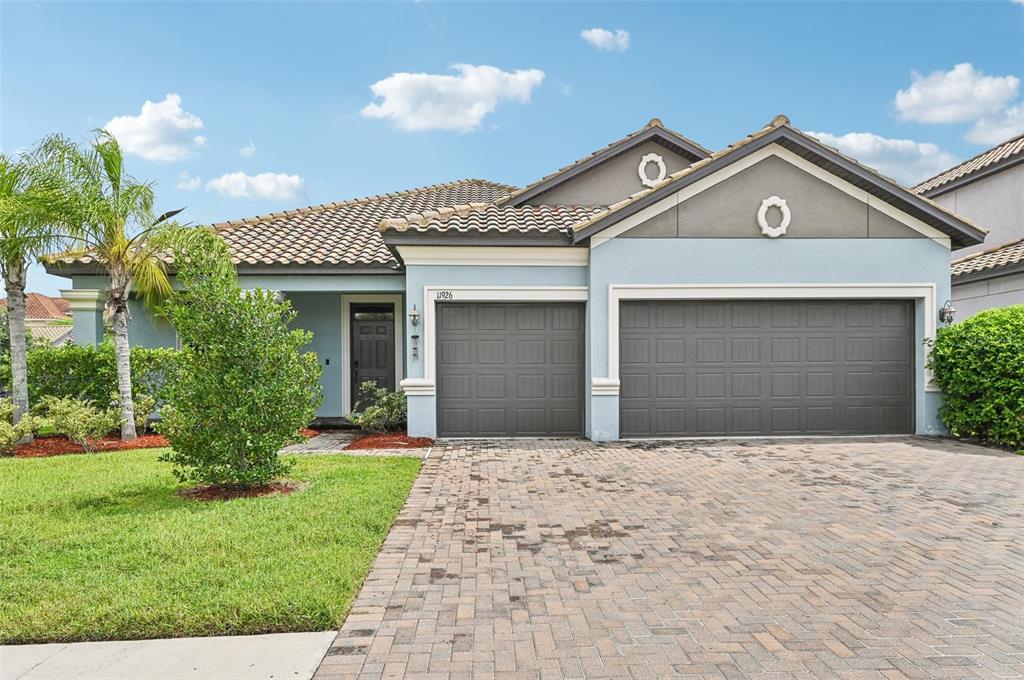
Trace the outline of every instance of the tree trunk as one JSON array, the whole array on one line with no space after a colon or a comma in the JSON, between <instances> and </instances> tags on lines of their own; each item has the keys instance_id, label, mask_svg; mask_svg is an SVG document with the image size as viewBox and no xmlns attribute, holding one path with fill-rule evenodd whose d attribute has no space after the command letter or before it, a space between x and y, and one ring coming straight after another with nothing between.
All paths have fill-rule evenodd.
<instances>
[{"instance_id":1,"label":"tree trunk","mask_svg":"<svg viewBox=\"0 0 1024 680\"><path fill-rule=\"evenodd\" d=\"M25 301L26 269L25 262L7 263L5 270L5 285L7 296L8 317L11 351L12 386L13 396L13 422L17 424L28 411L29 406L28 399L25 318L26 314ZM32 440L32 435L28 434L23 441L27 442Z\"/></svg>"},{"instance_id":2,"label":"tree trunk","mask_svg":"<svg viewBox=\"0 0 1024 680\"><path fill-rule=\"evenodd\" d=\"M128 341L128 325L129 317L126 298L119 295L115 297L113 293L109 303L112 309L112 326L114 339L119 399L122 420L121 429L122 440L129 441L136 439L136 433L132 392L130 358L130 349Z\"/></svg>"}]
</instances>

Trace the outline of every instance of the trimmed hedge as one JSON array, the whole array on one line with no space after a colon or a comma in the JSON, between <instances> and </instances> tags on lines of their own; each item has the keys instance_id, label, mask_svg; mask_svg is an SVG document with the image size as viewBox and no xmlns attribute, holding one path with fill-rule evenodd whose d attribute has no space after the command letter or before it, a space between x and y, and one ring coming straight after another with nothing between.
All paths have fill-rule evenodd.
<instances>
[{"instance_id":1,"label":"trimmed hedge","mask_svg":"<svg viewBox=\"0 0 1024 680\"><path fill-rule=\"evenodd\" d=\"M961 322L939 330L930 354L929 365L945 395L945 401L939 416L954 436L979 439L1024 452L1024 304L983 311Z\"/></svg>"},{"instance_id":2,"label":"trimmed hedge","mask_svg":"<svg viewBox=\"0 0 1024 680\"><path fill-rule=\"evenodd\" d=\"M105 342L96 347L69 344L58 347L39 347L30 349L27 356L30 402L35 403L47 396L83 399L98 404L107 404L117 389L115 357L112 342ZM133 394L148 395L162 401L167 377L177 364L179 352L169 348L149 348L133 347L131 351ZM8 357L3 357L7 361L0 362L0 384L10 385L10 367Z\"/></svg>"}]
</instances>

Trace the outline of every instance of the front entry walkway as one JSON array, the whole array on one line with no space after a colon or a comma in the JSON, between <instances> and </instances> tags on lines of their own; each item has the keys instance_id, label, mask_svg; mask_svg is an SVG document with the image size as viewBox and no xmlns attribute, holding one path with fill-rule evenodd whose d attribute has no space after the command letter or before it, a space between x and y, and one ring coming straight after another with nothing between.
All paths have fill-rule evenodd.
<instances>
[{"instance_id":1,"label":"front entry walkway","mask_svg":"<svg viewBox=\"0 0 1024 680\"><path fill-rule=\"evenodd\" d=\"M435 447L352 610L315 678L467 678L847 677L851 678L1006 677L1024 674L1024 458L949 442L907 439L601 445L583 441L447 442Z\"/></svg>"}]
</instances>

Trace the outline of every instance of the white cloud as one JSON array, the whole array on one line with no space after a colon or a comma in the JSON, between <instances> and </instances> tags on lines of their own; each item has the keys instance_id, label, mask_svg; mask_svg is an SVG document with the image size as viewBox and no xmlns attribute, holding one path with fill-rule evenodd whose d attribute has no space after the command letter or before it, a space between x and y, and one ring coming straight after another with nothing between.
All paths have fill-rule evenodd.
<instances>
[{"instance_id":1,"label":"white cloud","mask_svg":"<svg viewBox=\"0 0 1024 680\"><path fill-rule=\"evenodd\" d=\"M997 145L1011 138L1024 133L1024 104L1019 103L1010 107L1000 115L979 119L964 138L969 142L981 145ZM1020 0L1023 5L1024 0Z\"/></svg>"},{"instance_id":2,"label":"white cloud","mask_svg":"<svg viewBox=\"0 0 1024 680\"><path fill-rule=\"evenodd\" d=\"M253 142L249 140L249 143L239 149L238 153L243 157L247 158L251 158L255 154L256 148Z\"/></svg>"},{"instance_id":3,"label":"white cloud","mask_svg":"<svg viewBox=\"0 0 1024 680\"><path fill-rule=\"evenodd\" d=\"M897 92L894 104L900 119L926 123L945 123L970 122L1002 113L1010 102L1016 98L1020 83L1019 78L1009 75L1000 77L984 75L969 63L957 64L951 71L936 71L926 76L912 71L912 83L909 88Z\"/></svg>"},{"instance_id":4,"label":"white cloud","mask_svg":"<svg viewBox=\"0 0 1024 680\"><path fill-rule=\"evenodd\" d=\"M628 49L630 44L630 36L628 32L622 29L618 29L611 31L601 28L592 28L581 31L581 37L588 43L601 50L622 52Z\"/></svg>"},{"instance_id":5,"label":"white cloud","mask_svg":"<svg viewBox=\"0 0 1024 680\"><path fill-rule=\"evenodd\" d=\"M179 181L177 184L177 188L187 191L194 191L200 188L202 184L202 179L197 176L191 176L188 171L182 171L179 176Z\"/></svg>"},{"instance_id":6,"label":"white cloud","mask_svg":"<svg viewBox=\"0 0 1024 680\"><path fill-rule=\"evenodd\" d=\"M525 69L507 72L488 65L454 64L453 68L459 75L449 75L418 73L396 73L371 85L370 89L379 101L372 102L360 111L364 117L392 120L398 128L406 131L451 130L466 132L477 129L488 114L492 113L501 100L529 102L532 90L541 84L545 76L543 70Z\"/></svg>"},{"instance_id":7,"label":"white cloud","mask_svg":"<svg viewBox=\"0 0 1024 680\"><path fill-rule=\"evenodd\" d=\"M822 132L807 132L825 144L837 148L841 152L878 171L882 174L910 186L956 164L958 158L934 144L902 139L892 139L866 132L857 132L838 135Z\"/></svg>"},{"instance_id":8,"label":"white cloud","mask_svg":"<svg viewBox=\"0 0 1024 680\"><path fill-rule=\"evenodd\" d=\"M118 116L107 122L104 128L117 138L125 152L137 155L147 160L162 161L178 161L191 157L196 150L205 144L206 138L194 133L204 127L201 118L182 109L180 96L170 92L162 101L154 103L148 100L144 103L138 116Z\"/></svg>"},{"instance_id":9,"label":"white cloud","mask_svg":"<svg viewBox=\"0 0 1024 680\"><path fill-rule=\"evenodd\" d=\"M225 174L210 181L206 184L207 190L214 190L222 196L229 198L256 198L280 200L292 199L301 195L304 187L304 181L300 176L281 173L262 173L255 175L249 175L241 171Z\"/></svg>"}]
</instances>

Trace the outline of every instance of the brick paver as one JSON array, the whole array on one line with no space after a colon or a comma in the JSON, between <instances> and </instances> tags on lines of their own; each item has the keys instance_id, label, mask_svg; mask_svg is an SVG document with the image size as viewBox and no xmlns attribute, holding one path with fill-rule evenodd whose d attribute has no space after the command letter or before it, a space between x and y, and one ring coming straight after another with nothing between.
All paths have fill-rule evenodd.
<instances>
[{"instance_id":1,"label":"brick paver","mask_svg":"<svg viewBox=\"0 0 1024 680\"><path fill-rule=\"evenodd\" d=\"M900 678L1016 677L1024 672L1024 458L959 444L908 438L888 440L779 440L768 442L604 444L567 440L443 442L434 448L346 621L315 678L534 678L789 677Z\"/></svg>"}]
</instances>

